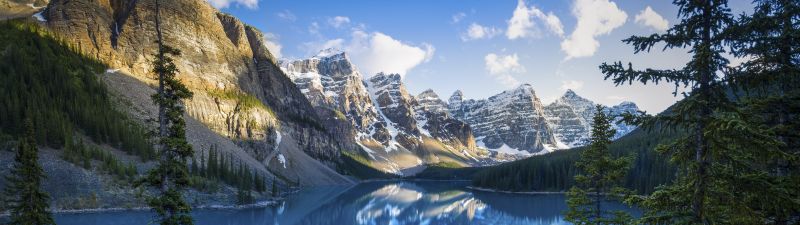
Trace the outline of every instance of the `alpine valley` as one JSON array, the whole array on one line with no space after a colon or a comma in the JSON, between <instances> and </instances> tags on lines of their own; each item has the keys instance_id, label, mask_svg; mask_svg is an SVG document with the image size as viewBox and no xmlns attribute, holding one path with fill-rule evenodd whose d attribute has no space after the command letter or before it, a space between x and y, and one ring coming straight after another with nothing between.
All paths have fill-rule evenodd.
<instances>
[{"instance_id":1,"label":"alpine valley","mask_svg":"<svg viewBox=\"0 0 800 225\"><path fill-rule=\"evenodd\" d=\"M276 195L273 190L292 190L303 187L353 184L368 179L410 177L430 167L457 168L487 166L587 145L596 103L569 90L551 104L542 103L535 90L536 84L523 84L485 99L469 99L469 93L457 91L444 98L430 89L417 94L409 93L401 75L388 73L362 74L346 52L327 48L306 59L276 59L267 47L263 33L233 16L219 11L204 0L170 0L160 2L162 25L165 41L182 52L174 61L178 73L177 77L194 95L185 101L186 138L194 150L194 156L189 162L194 182L188 197L194 206L231 205L241 200L235 190L244 182L235 177L254 177L256 187L271 183L273 193L255 192L255 197L261 199ZM156 129L158 110L152 101L158 82L150 62L157 49L153 8L156 0L7 0L0 4L0 13L10 19L4 23L0 53L3 58L14 58L6 46L30 46L26 51L62 60L76 60L75 65L96 65L97 71L81 67L66 73L76 77L70 82L50 82L42 77L36 82L20 82L22 75L8 76L6 81L20 81L18 88L29 90L34 87L50 90L77 90L73 94L61 96L72 105L54 109L54 113L33 118L40 131L37 141L43 145L40 155L44 172L48 175L41 186L51 195L54 209L142 207L146 203L129 183L155 165L152 155L135 153L134 144L152 145L153 141L127 141L117 136L129 136L128 126L140 135ZM18 101L34 101L18 94L4 92L6 96L18 98L4 102L8 106L2 125L3 149L0 153L0 165L11 165L16 134L22 131L21 119L26 107L19 106ZM612 117L616 140L637 128L620 122L623 114L638 112L637 105L631 102L607 107L606 113ZM99 113L110 114L102 121L122 121L107 130L95 132ZM94 103L79 103L76 92L98 97ZM27 74L49 74L30 67ZM42 63L43 58L33 57L27 64ZM10 167L2 166L0 174L8 175ZM59 124L51 126L47 123L57 119ZM93 113L81 114L89 106Z\"/></svg>"}]
</instances>

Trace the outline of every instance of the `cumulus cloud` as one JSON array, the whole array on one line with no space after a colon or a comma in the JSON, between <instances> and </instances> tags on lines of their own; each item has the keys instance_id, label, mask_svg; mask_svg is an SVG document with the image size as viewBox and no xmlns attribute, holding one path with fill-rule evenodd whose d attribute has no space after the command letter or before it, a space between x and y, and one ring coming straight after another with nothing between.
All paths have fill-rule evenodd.
<instances>
[{"instance_id":1,"label":"cumulus cloud","mask_svg":"<svg viewBox=\"0 0 800 225\"><path fill-rule=\"evenodd\" d=\"M561 42L561 48L567 55L566 59L592 56L599 47L599 43L596 39L597 36L604 35L623 25L627 18L627 14L623 11L619 9L615 3L608 0L576 0L572 10L573 15L577 17L577 25L569 37Z\"/></svg>"},{"instance_id":2,"label":"cumulus cloud","mask_svg":"<svg viewBox=\"0 0 800 225\"><path fill-rule=\"evenodd\" d=\"M560 88L563 90L578 90L582 88L584 84L584 82L583 81L571 80L565 80L567 81L562 81L562 84Z\"/></svg>"},{"instance_id":3,"label":"cumulus cloud","mask_svg":"<svg viewBox=\"0 0 800 225\"><path fill-rule=\"evenodd\" d=\"M355 28L351 33L351 38L347 40L339 38L325 41L304 43L301 48L306 49L309 54L314 54L323 49L332 48L345 51L362 72L367 76L371 76L380 72L389 73L397 73L404 76L413 68L434 58L435 48L433 45L426 43L415 45L398 40L386 34L379 32L368 32L362 29Z\"/></svg>"},{"instance_id":4,"label":"cumulus cloud","mask_svg":"<svg viewBox=\"0 0 800 225\"><path fill-rule=\"evenodd\" d=\"M356 34L352 43L346 48L352 55L353 60L357 63L363 72L373 75L379 72L392 73L397 73L405 76L409 70L424 62L429 61L433 56L435 49L430 44L424 44L420 47L405 43L395 39L388 35L378 32L374 32L369 34Z\"/></svg>"},{"instance_id":5,"label":"cumulus cloud","mask_svg":"<svg viewBox=\"0 0 800 225\"><path fill-rule=\"evenodd\" d=\"M635 23L645 26L651 27L655 29L660 31L664 31L668 29L668 21L656 12L648 5L645 9L635 16Z\"/></svg>"},{"instance_id":6,"label":"cumulus cloud","mask_svg":"<svg viewBox=\"0 0 800 225\"><path fill-rule=\"evenodd\" d=\"M278 36L272 33L265 33L264 35L265 43L266 47L275 58L281 58L282 56L282 46L278 41Z\"/></svg>"},{"instance_id":7,"label":"cumulus cloud","mask_svg":"<svg viewBox=\"0 0 800 225\"><path fill-rule=\"evenodd\" d=\"M497 81L506 86L510 87L514 87L518 85L519 81L514 78L511 74L525 72L525 68L518 62L518 58L517 54L509 55L499 55L492 53L485 55L485 65L487 70Z\"/></svg>"},{"instance_id":8,"label":"cumulus cloud","mask_svg":"<svg viewBox=\"0 0 800 225\"><path fill-rule=\"evenodd\" d=\"M512 15L512 18L508 20L508 27L506 31L506 36L511 40L520 38L533 37L537 37L541 36L541 29L537 24L537 20L544 23L549 31L559 36L563 36L564 33L562 24L559 18L551 12L546 14L534 6L527 7L524 0L519 0L517 6Z\"/></svg>"},{"instance_id":9,"label":"cumulus cloud","mask_svg":"<svg viewBox=\"0 0 800 225\"><path fill-rule=\"evenodd\" d=\"M460 12L455 14L452 16L452 23L458 23L466 17L466 14L464 12Z\"/></svg>"},{"instance_id":10,"label":"cumulus cloud","mask_svg":"<svg viewBox=\"0 0 800 225\"><path fill-rule=\"evenodd\" d=\"M350 19L349 17L341 16L336 16L328 19L328 23L333 27L335 28L339 28L345 25L350 23Z\"/></svg>"},{"instance_id":11,"label":"cumulus cloud","mask_svg":"<svg viewBox=\"0 0 800 225\"><path fill-rule=\"evenodd\" d=\"M208 0L209 3L213 6L219 9L226 8L234 4L235 4L246 7L252 9L256 9L258 6L258 0Z\"/></svg>"},{"instance_id":12,"label":"cumulus cloud","mask_svg":"<svg viewBox=\"0 0 800 225\"><path fill-rule=\"evenodd\" d=\"M298 18L290 11L288 10L284 10L282 11L277 13L277 15L280 19L288 21L294 21Z\"/></svg>"},{"instance_id":13,"label":"cumulus cloud","mask_svg":"<svg viewBox=\"0 0 800 225\"><path fill-rule=\"evenodd\" d=\"M320 27L319 23L315 22L313 22L309 25L308 30L308 32L313 35L319 35L319 31Z\"/></svg>"},{"instance_id":14,"label":"cumulus cloud","mask_svg":"<svg viewBox=\"0 0 800 225\"><path fill-rule=\"evenodd\" d=\"M467 31L461 35L462 41L467 41L481 39L488 39L492 38L498 34L502 32L500 29L493 27L485 27L480 25L476 23L472 23L469 27Z\"/></svg>"}]
</instances>

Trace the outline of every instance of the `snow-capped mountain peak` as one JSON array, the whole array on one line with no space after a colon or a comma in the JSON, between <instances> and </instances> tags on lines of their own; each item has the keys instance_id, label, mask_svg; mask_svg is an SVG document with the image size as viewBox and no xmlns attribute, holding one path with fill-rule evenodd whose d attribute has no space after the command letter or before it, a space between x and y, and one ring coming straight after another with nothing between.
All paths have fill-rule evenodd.
<instances>
[{"instance_id":1,"label":"snow-capped mountain peak","mask_svg":"<svg viewBox=\"0 0 800 225\"><path fill-rule=\"evenodd\" d=\"M560 144L570 147L576 147L584 145L588 143L591 133L591 126L596 109L596 103L593 102L576 94L573 90L567 90L563 96L545 107L545 113L548 119L548 123L553 130ZM639 108L633 103L627 101L606 109L606 113L615 118L612 126L618 131L614 138L615 139L623 136L636 128L635 126L615 123L621 119L621 114L625 112L636 112Z\"/></svg>"},{"instance_id":2,"label":"snow-capped mountain peak","mask_svg":"<svg viewBox=\"0 0 800 225\"><path fill-rule=\"evenodd\" d=\"M346 53L343 51L336 48L328 48L320 51L315 55L311 58L327 58L333 56L341 55L342 57L346 56Z\"/></svg>"}]
</instances>

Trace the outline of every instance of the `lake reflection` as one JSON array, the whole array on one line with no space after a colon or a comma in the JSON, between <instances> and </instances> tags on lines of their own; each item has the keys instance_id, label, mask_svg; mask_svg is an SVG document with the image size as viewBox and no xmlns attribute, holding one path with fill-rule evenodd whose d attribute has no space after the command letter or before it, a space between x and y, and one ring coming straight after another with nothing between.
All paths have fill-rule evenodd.
<instances>
[{"instance_id":1,"label":"lake reflection","mask_svg":"<svg viewBox=\"0 0 800 225\"><path fill-rule=\"evenodd\" d=\"M525 195L483 192L466 189L467 182L369 182L350 187L333 187L309 189L293 195L278 205L273 207L230 210L208 209L194 211L195 224L206 225L297 224L440 224L570 224L563 220L562 212L567 209L563 194ZM150 221L152 214L146 211L128 211L82 214L56 214L57 223L62 225L121 224L146 224ZM608 204L614 208L631 210L619 204Z\"/></svg>"}]
</instances>

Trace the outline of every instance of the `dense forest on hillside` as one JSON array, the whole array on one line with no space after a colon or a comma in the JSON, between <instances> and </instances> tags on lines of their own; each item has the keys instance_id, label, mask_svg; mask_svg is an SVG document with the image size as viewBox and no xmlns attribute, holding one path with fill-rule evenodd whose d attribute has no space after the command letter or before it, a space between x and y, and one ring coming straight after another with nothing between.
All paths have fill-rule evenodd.
<instances>
[{"instance_id":1,"label":"dense forest on hillside","mask_svg":"<svg viewBox=\"0 0 800 225\"><path fill-rule=\"evenodd\" d=\"M126 119L126 115L115 108L108 91L98 77L107 67L97 60L79 54L78 48L56 38L35 24L13 20L0 23L0 90L0 141L5 142L22 134L24 117L32 119L37 143L54 148L62 148L76 132L84 134L97 143L103 143L139 156L145 159L155 158L155 153L148 139L146 130L132 121Z\"/></svg>"},{"instance_id":2,"label":"dense forest on hillside","mask_svg":"<svg viewBox=\"0 0 800 225\"><path fill-rule=\"evenodd\" d=\"M565 191L574 185L574 178L576 171L574 164L584 147L574 149L559 151L544 155L535 156L525 159L484 168L473 175L473 185L479 187L511 191ZM612 153L616 156L629 155L633 154L635 158L625 180L624 186L639 193L650 193L659 185L666 184L674 179L675 168L668 163L669 158L651 150L674 135L673 132L655 130L649 131L638 129L615 141L609 146Z\"/></svg>"}]
</instances>

